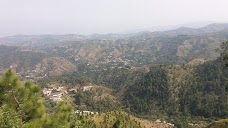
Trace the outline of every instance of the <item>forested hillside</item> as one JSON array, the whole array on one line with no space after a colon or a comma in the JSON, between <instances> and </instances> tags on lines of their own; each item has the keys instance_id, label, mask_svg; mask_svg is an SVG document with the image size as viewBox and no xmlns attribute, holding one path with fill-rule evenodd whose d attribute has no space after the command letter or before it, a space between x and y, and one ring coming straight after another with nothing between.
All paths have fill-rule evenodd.
<instances>
[{"instance_id":1,"label":"forested hillside","mask_svg":"<svg viewBox=\"0 0 228 128\"><path fill-rule=\"evenodd\" d=\"M94 128L111 127L115 128L124 127L141 128L146 124L140 124L140 120L137 118L120 110L116 111L110 111L105 113L89 114L81 114L74 112L73 106L62 101L57 103L56 105L51 108L45 108L46 104L42 97L41 98L40 86L28 81L20 81L13 70L9 68L4 75L0 77L0 128L13 128L11 127L19 128L28 128L33 127L38 128L42 127L49 128L60 128L64 127L69 128L77 128L81 127L86 128ZM159 126L163 126L160 123Z\"/></svg>"},{"instance_id":2,"label":"forested hillside","mask_svg":"<svg viewBox=\"0 0 228 128\"><path fill-rule=\"evenodd\" d=\"M103 85L107 87L113 88L112 95L116 97L121 103L123 109L128 112L137 114L140 117L146 117L155 120L158 118L164 118L179 127L186 127L188 123L195 122L200 123L196 120L203 120L208 123L207 119L222 118L227 118L227 113L228 83L228 72L224 62L220 57L217 60L205 62L204 64L198 65L156 65L142 68L126 70L127 69L111 69L99 72L92 71L82 74L72 73L74 74L66 74L59 77L48 79L51 81L64 81L69 84L84 84L90 82ZM78 92L75 96L76 100L75 104L88 107L85 109L103 111L112 110L118 108L116 101L107 97L102 100L105 102L97 102L92 98L101 96L97 95L102 91L95 90L97 91L83 92ZM103 107L106 108L99 109Z\"/></svg>"},{"instance_id":3,"label":"forested hillside","mask_svg":"<svg viewBox=\"0 0 228 128\"><path fill-rule=\"evenodd\" d=\"M196 116L208 118L227 118L228 113L227 109L228 103L227 99L228 97L228 72L225 67L225 63L220 60L222 59L218 59L214 61L210 61L196 67L187 67L189 66L180 67L167 65L163 66L152 67L148 73L146 73L132 84L129 87L124 94L123 102L127 109L138 114L145 115L167 115L172 117L176 115L189 116ZM180 76L176 76L172 80L174 74L180 74Z\"/></svg>"},{"instance_id":4,"label":"forested hillside","mask_svg":"<svg viewBox=\"0 0 228 128\"><path fill-rule=\"evenodd\" d=\"M85 119L74 114L72 107L63 103L59 103L53 108L51 112L47 113L45 108L44 103L41 97L40 87L28 81L26 82L19 81L18 77L14 73L11 69L6 71L4 75L0 79L0 92L1 90L0 97L0 127L4 128L21 127L25 128L36 127L48 127L52 128L69 127L81 126L88 127L93 126L94 122L88 119Z\"/></svg>"},{"instance_id":5,"label":"forested hillside","mask_svg":"<svg viewBox=\"0 0 228 128\"><path fill-rule=\"evenodd\" d=\"M96 65L108 63L113 63L117 64L122 63L127 64L133 66L141 66L147 64L160 64L183 63L187 63L194 59L199 58L207 60L214 59L220 55L214 51L218 48L220 43L228 39L227 24L211 24L201 28L196 29L186 28L181 28L173 30L161 32L146 32L131 34L122 35L118 34L99 35L91 35L87 36L77 35L39 35L35 36L23 35L1 38L0 40L0 44L11 46L18 46L36 51L48 53L57 56L63 57L68 60L75 64L96 64Z\"/></svg>"},{"instance_id":6,"label":"forested hillside","mask_svg":"<svg viewBox=\"0 0 228 128\"><path fill-rule=\"evenodd\" d=\"M146 126L183 127L204 127L218 119L228 118L228 81L227 58L227 42L220 43L228 39L227 25L221 24L215 24L197 29L182 28L175 30L163 32L149 32L125 35L98 35L82 36L78 35L48 36L21 36L9 37L0 39L0 44L6 44L0 46L0 73L4 74L0 81L1 101L0 115L1 121L10 126L29 127L34 124L38 127L57 127L62 125L66 127L74 127L78 126L89 127L125 127L129 126L142 127ZM76 114L76 111L87 112L97 112L102 113L95 116L91 115ZM30 82L19 82L19 78L30 80L40 85L36 85ZM19 77L16 77L12 69L15 69ZM4 73L5 69L10 67L13 68ZM42 98L40 89L41 84L42 93ZM129 117L128 113L134 115ZM4 115L6 111L9 115ZM60 120L65 121L60 124ZM7 116L7 120L3 119Z\"/></svg>"}]
</instances>

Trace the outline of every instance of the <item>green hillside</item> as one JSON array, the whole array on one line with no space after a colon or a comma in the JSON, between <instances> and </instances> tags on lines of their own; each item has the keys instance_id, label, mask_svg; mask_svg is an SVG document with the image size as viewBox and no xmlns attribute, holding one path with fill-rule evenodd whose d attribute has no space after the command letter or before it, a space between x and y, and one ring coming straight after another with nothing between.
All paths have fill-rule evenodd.
<instances>
[{"instance_id":1,"label":"green hillside","mask_svg":"<svg viewBox=\"0 0 228 128\"><path fill-rule=\"evenodd\" d=\"M148 32L124 36L122 35L101 35L79 36L75 35L51 36L46 35L36 36L18 36L8 37L0 39L0 44L7 44L10 46L0 46L0 74L7 68L12 67L22 79L29 79L41 85L42 89L46 89L45 93L51 90L48 97L44 92L41 98L39 85L35 85L30 82L20 82L11 69L6 72L0 80L0 121L8 125L13 127L11 122L15 122L15 127L31 127L33 123L39 127L108 127L173 127L173 125L180 128L189 127L205 127L209 124L212 124L207 127L226 127L226 120L220 120L228 118L228 81L227 58L227 42L220 43L228 39L227 25L221 25L216 24L197 29L181 28L175 30L163 32L156 32L152 33ZM99 112L99 114L86 115L74 113L74 110ZM62 102L58 103L53 97L58 97L59 95L63 96ZM65 89L58 91L58 87ZM71 89L75 90L73 92L69 91ZM4 112L9 112L4 116ZM3 119L7 116L7 120Z\"/></svg>"},{"instance_id":2,"label":"green hillside","mask_svg":"<svg viewBox=\"0 0 228 128\"><path fill-rule=\"evenodd\" d=\"M206 127L209 128L227 128L228 126L228 119L221 119L223 120L216 121L211 124L208 126Z\"/></svg>"}]
</instances>

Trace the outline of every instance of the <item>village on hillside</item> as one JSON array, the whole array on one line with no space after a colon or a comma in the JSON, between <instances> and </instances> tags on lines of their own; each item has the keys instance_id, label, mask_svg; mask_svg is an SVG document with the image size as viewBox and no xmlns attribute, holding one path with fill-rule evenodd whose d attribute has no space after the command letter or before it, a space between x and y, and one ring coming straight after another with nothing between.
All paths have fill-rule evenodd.
<instances>
[{"instance_id":1,"label":"village on hillside","mask_svg":"<svg viewBox=\"0 0 228 128\"><path fill-rule=\"evenodd\" d=\"M77 86L73 88L69 88L61 86L55 87L57 86L52 86L44 88L42 90L42 95L45 97L50 99L54 101L55 102L64 100L62 98L62 97L67 94L70 93L77 93L79 89L80 90L85 91L90 91L92 88L92 86L87 86L77 87Z\"/></svg>"},{"instance_id":2,"label":"village on hillside","mask_svg":"<svg viewBox=\"0 0 228 128\"><path fill-rule=\"evenodd\" d=\"M53 101L53 102L64 101L64 96L70 96L67 94L74 94L79 92L77 91L84 91L82 92L89 91L91 90L93 86L89 85L80 87L77 86L72 88L68 88L64 86L56 86L55 84L51 84L51 85L47 87L42 89L42 96L49 99ZM100 113L86 110L75 110L75 114L87 116L90 115L97 115Z\"/></svg>"}]
</instances>

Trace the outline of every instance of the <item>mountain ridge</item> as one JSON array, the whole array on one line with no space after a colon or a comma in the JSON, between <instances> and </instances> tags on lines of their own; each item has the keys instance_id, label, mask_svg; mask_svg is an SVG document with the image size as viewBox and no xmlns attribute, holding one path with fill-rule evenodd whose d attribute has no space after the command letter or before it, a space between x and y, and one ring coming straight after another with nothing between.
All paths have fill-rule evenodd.
<instances>
[{"instance_id":1,"label":"mountain ridge","mask_svg":"<svg viewBox=\"0 0 228 128\"><path fill-rule=\"evenodd\" d=\"M26 40L32 39L41 40L47 39L51 40L62 39L63 41L68 39L76 41L79 40L83 40L87 39L91 40L98 39L119 39L128 38L137 35L145 34L146 33L155 34L161 35L159 34L172 35L178 36L176 35L186 35L184 34L190 35L194 35L198 34L215 32L220 31L226 29L228 29L228 23L211 23L213 24L209 24L203 27L198 28L180 27L179 28L166 31L156 31L152 32L148 31L144 31L133 33L121 34L115 33L99 34L83 35L73 34L55 35L48 34L34 35L17 35L4 37L0 38L1 43L5 39L7 42L7 39L12 41L15 39L24 41L23 40L23 39Z\"/></svg>"}]
</instances>

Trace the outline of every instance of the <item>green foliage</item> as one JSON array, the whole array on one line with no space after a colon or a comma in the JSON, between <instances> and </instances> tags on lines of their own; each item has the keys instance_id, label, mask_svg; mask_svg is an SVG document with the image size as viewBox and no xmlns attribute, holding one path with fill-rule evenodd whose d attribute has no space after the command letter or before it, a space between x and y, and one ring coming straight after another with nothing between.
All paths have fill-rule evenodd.
<instances>
[{"instance_id":1,"label":"green foliage","mask_svg":"<svg viewBox=\"0 0 228 128\"><path fill-rule=\"evenodd\" d=\"M44 86L46 86L48 83L58 81L61 83L65 83L66 84L70 87L72 85L78 84L83 85L87 83L91 82L90 79L87 79L89 78L83 75L78 73L79 72L72 72L74 73L67 72L69 73L65 73L59 76L54 76L42 79L37 82Z\"/></svg>"},{"instance_id":2,"label":"green foliage","mask_svg":"<svg viewBox=\"0 0 228 128\"><path fill-rule=\"evenodd\" d=\"M120 105L116 99L111 95L109 93L105 93L101 88L96 88L98 89L87 91L79 91L79 92L75 94L74 99L75 97L75 104L77 105L77 109L84 110L88 110L101 112L105 112L118 109L120 106Z\"/></svg>"},{"instance_id":3,"label":"green foliage","mask_svg":"<svg viewBox=\"0 0 228 128\"><path fill-rule=\"evenodd\" d=\"M16 112L15 111L15 110L9 108L9 105L8 107L5 103L5 105L1 106L0 111L0 127L3 128L19 128L21 125L21 121Z\"/></svg>"},{"instance_id":4,"label":"green foliage","mask_svg":"<svg viewBox=\"0 0 228 128\"><path fill-rule=\"evenodd\" d=\"M223 65L225 63L221 63L221 61L217 60L213 62L208 62L198 67L195 71L194 75L194 79L189 80L189 82L185 85L183 87L180 92L180 111L184 112L188 112L193 115L197 116L212 117L218 117L222 118L227 117L228 113L228 104L227 100L228 96L228 74L227 69L225 69Z\"/></svg>"},{"instance_id":5,"label":"green foliage","mask_svg":"<svg viewBox=\"0 0 228 128\"><path fill-rule=\"evenodd\" d=\"M159 68L155 67L150 69L152 70L151 71L147 73L146 73L131 86L128 89L125 94L124 100L125 99L127 100L126 103L130 103L130 110L134 112L143 114L154 113L157 111L163 111L167 106L169 101L168 100L170 95L169 93L169 89L166 73L164 69L163 68Z\"/></svg>"},{"instance_id":6,"label":"green foliage","mask_svg":"<svg viewBox=\"0 0 228 128\"><path fill-rule=\"evenodd\" d=\"M72 107L68 105L67 105L63 102L59 102L56 107L55 107L53 111L48 118L46 123L45 126L46 127L57 128L61 128L65 127L69 128L70 127L74 127L75 125L76 120L74 119L74 115L75 115Z\"/></svg>"},{"instance_id":7,"label":"green foliage","mask_svg":"<svg viewBox=\"0 0 228 128\"><path fill-rule=\"evenodd\" d=\"M223 119L216 121L211 124L206 127L208 128L227 128L228 126L228 119Z\"/></svg>"},{"instance_id":8,"label":"green foliage","mask_svg":"<svg viewBox=\"0 0 228 128\"><path fill-rule=\"evenodd\" d=\"M99 115L94 116L93 118L95 122L97 127L102 128L140 128L142 127L139 122L137 122L135 118L126 113L122 111L109 111L111 112L102 113Z\"/></svg>"},{"instance_id":9,"label":"green foliage","mask_svg":"<svg viewBox=\"0 0 228 128\"><path fill-rule=\"evenodd\" d=\"M1 92L0 99L2 105L6 105L11 109L15 111L20 118L23 123L23 124L35 119L40 119L44 118L45 114L45 110L40 94L40 90L39 86L32 84L34 83L28 82L20 82L13 71L10 68L1 79L0 82L0 88Z\"/></svg>"},{"instance_id":10,"label":"green foliage","mask_svg":"<svg viewBox=\"0 0 228 128\"><path fill-rule=\"evenodd\" d=\"M223 42L221 46L222 52L221 51L221 56L223 60L225 63L226 67L228 67L228 41L224 42Z\"/></svg>"},{"instance_id":11,"label":"green foliage","mask_svg":"<svg viewBox=\"0 0 228 128\"><path fill-rule=\"evenodd\" d=\"M87 127L93 126L95 124L91 121L75 115L72 107L62 102L58 103L51 113L46 113L43 101L40 95L41 94L39 86L35 85L31 82L21 82L15 74L15 73L12 69L8 69L5 73L0 79L0 127L3 128L21 127L26 128L32 128L30 127L39 128L43 127L48 128L72 128L80 126Z\"/></svg>"},{"instance_id":12,"label":"green foliage","mask_svg":"<svg viewBox=\"0 0 228 128\"><path fill-rule=\"evenodd\" d=\"M120 126L120 120L118 118L117 120L112 127L113 128L119 128Z\"/></svg>"},{"instance_id":13,"label":"green foliage","mask_svg":"<svg viewBox=\"0 0 228 128\"><path fill-rule=\"evenodd\" d=\"M52 56L51 55L44 53L38 52L26 51L22 51L16 50L18 51L12 50L11 46L6 48L11 52L7 52L6 54L0 54L0 68L9 68L10 65L12 65L16 64L17 66L17 70L18 72L21 71L31 70L35 68L35 66L45 58L48 57ZM0 47L1 49L1 45Z\"/></svg>"},{"instance_id":14,"label":"green foliage","mask_svg":"<svg viewBox=\"0 0 228 128\"><path fill-rule=\"evenodd\" d=\"M186 74L175 80L170 79L178 70L175 71L175 67L169 66L154 66L154 68L151 68L150 72L146 73L136 80L129 86L124 94L123 101L126 108L132 112L136 113L140 115L167 115L172 118L178 115L180 119L185 116L198 116L207 118L211 118L215 117L220 118L227 118L228 114L228 100L227 102L228 94L228 74L227 70L224 66L224 62L219 59L213 61L209 61L201 65L194 67L183 66L182 70L185 70ZM184 121L180 121L178 118L176 122L180 122L178 125L182 126ZM173 70L176 72L167 72Z\"/></svg>"},{"instance_id":15,"label":"green foliage","mask_svg":"<svg viewBox=\"0 0 228 128\"><path fill-rule=\"evenodd\" d=\"M228 109L227 107L228 89L228 75L227 69L224 68L224 63L220 58L214 61L210 61L198 66L177 65L181 70L177 69L175 65L166 65L162 66L158 65L152 67L149 72L137 71L130 71L123 69L107 69L106 71L88 72L82 75L84 77L91 77L91 82L100 83L104 82L104 84L115 89L115 92L122 91L125 89L123 94L117 96L122 98L123 97L122 102L127 111L133 112L139 115L149 115L151 114L155 116L166 115L176 120L175 123L181 127L187 124L187 122L180 119L184 116L197 116L209 118L217 117L220 118L226 118ZM97 92L91 91L84 92L80 92L75 95L75 103L80 107L76 109L83 109L101 111L107 111L115 109L115 102L108 98L101 100L94 100L92 97L99 96ZM81 75L77 74L68 78L76 77ZM178 115L178 119L174 117Z\"/></svg>"}]
</instances>

